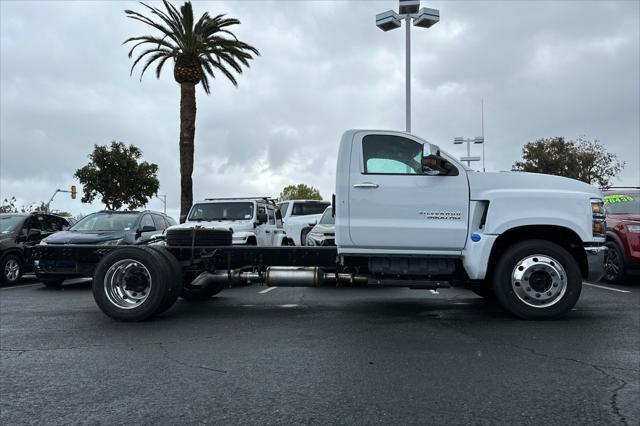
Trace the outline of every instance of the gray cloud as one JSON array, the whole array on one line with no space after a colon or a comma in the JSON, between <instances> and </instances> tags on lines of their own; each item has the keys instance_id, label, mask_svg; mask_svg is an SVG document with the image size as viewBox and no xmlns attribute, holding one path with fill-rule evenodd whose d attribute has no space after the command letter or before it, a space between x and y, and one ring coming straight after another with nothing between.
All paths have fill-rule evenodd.
<instances>
[{"instance_id":1,"label":"gray cloud","mask_svg":"<svg viewBox=\"0 0 640 426\"><path fill-rule=\"evenodd\" d=\"M628 163L618 183L637 186L640 166L640 7L638 2L429 2L441 11L442 21L431 29L413 29L413 131L459 156L464 150L450 144L453 136L474 136L480 133L480 98L485 99L487 169L506 170L519 158L522 145L535 138L560 135L571 138L581 135L599 139ZM396 6L395 1L381 2L194 2L196 12L227 13L243 21L236 35L260 48L262 54L240 78L238 89L222 78L216 79L210 97L199 89L196 131L195 197L277 194L285 184L303 182L315 185L328 198L333 191L337 143L345 128L404 128L404 30L383 33L374 26L374 14ZM1 2L0 7L0 198L15 195L25 202L46 200L57 187L65 188L73 183L73 171L84 164L93 145L119 140L141 147L146 160L160 164L161 192L168 194L169 210L175 215L179 206L178 121L179 88L168 71L158 81L153 74L128 76L131 63L121 42L129 36L150 32L141 24L124 19L123 8L141 8L135 2ZM82 205L60 195L53 206L66 210L89 212L101 206ZM156 200L149 206L160 210L162 204Z\"/></svg>"}]
</instances>

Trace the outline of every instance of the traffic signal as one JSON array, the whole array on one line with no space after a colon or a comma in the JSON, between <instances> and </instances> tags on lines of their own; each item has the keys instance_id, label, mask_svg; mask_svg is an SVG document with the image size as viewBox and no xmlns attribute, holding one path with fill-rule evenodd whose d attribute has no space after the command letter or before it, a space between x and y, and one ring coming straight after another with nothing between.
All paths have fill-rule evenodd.
<instances>
[{"instance_id":1,"label":"traffic signal","mask_svg":"<svg viewBox=\"0 0 640 426\"><path fill-rule=\"evenodd\" d=\"M77 194L77 190L75 185L72 185L71 188L71 197L72 199L76 199Z\"/></svg>"}]
</instances>

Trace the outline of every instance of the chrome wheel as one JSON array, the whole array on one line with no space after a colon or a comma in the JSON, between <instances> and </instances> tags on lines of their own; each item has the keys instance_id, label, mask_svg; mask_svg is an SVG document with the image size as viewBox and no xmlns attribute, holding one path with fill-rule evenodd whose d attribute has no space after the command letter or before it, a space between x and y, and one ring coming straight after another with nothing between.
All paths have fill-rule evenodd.
<instances>
[{"instance_id":1,"label":"chrome wheel","mask_svg":"<svg viewBox=\"0 0 640 426\"><path fill-rule=\"evenodd\" d=\"M121 309L132 309L142 305L148 297L151 289L152 283L150 272L144 264L132 259L124 259L112 264L106 272L103 280L105 293L109 302Z\"/></svg>"},{"instance_id":2,"label":"chrome wheel","mask_svg":"<svg viewBox=\"0 0 640 426\"><path fill-rule=\"evenodd\" d=\"M5 262L4 269L4 275L6 280L12 282L16 281L20 275L20 265L18 261L14 258L10 258Z\"/></svg>"},{"instance_id":3,"label":"chrome wheel","mask_svg":"<svg viewBox=\"0 0 640 426\"><path fill-rule=\"evenodd\" d=\"M511 283L512 289L518 298L524 303L529 306L537 308L545 308L553 305L562 299L567 287L567 278L566 273L562 265L555 259L549 256L535 254L522 259L516 264L512 272L511 279Z\"/></svg>"}]
</instances>

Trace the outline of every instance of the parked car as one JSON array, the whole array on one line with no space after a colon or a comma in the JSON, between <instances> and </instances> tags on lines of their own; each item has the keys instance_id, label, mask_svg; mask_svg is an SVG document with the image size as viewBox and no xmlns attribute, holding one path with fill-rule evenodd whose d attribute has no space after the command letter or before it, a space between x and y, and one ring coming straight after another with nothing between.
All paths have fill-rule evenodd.
<instances>
[{"instance_id":1,"label":"parked car","mask_svg":"<svg viewBox=\"0 0 640 426\"><path fill-rule=\"evenodd\" d=\"M276 246L289 245L289 240L285 234L280 213L274 201L268 197L247 197L243 198L217 198L207 199L195 203L182 223L169 229L190 229L196 226L211 229L232 230L232 243L238 245Z\"/></svg>"},{"instance_id":2,"label":"parked car","mask_svg":"<svg viewBox=\"0 0 640 426\"><path fill-rule=\"evenodd\" d=\"M326 208L330 206L330 203L326 201L310 200L289 200L278 203L278 207L282 217L285 231L288 237L291 238L296 246L305 245L305 240L306 234L310 231L308 227L316 224L322 215Z\"/></svg>"},{"instance_id":3,"label":"parked car","mask_svg":"<svg viewBox=\"0 0 640 426\"><path fill-rule=\"evenodd\" d=\"M604 277L606 281L614 283L622 281L626 275L640 273L640 188L611 188L603 192L605 205L607 225L606 236L609 249L606 261L606 272Z\"/></svg>"},{"instance_id":4,"label":"parked car","mask_svg":"<svg viewBox=\"0 0 640 426\"><path fill-rule=\"evenodd\" d=\"M41 245L61 245L74 244L97 245L128 245L142 243L161 233L167 228L176 224L175 220L168 215L158 212L147 210L143 211L102 211L87 215L68 229L51 235L41 241ZM89 266L71 261L54 262L46 260L35 260L34 265L36 276L46 285L52 287L60 286L66 278L82 276L93 276L93 264Z\"/></svg>"},{"instance_id":5,"label":"parked car","mask_svg":"<svg viewBox=\"0 0 640 426\"><path fill-rule=\"evenodd\" d=\"M0 271L2 272L1 283L9 285L17 282L25 272L33 270L33 263L26 248L39 244L43 238L63 229L69 225L68 221L64 218L56 215L35 212L37 213L0 213Z\"/></svg>"},{"instance_id":6,"label":"parked car","mask_svg":"<svg viewBox=\"0 0 640 426\"><path fill-rule=\"evenodd\" d=\"M307 246L335 246L335 219L332 207L328 207L323 214L318 223L310 231L307 235L305 241Z\"/></svg>"}]
</instances>

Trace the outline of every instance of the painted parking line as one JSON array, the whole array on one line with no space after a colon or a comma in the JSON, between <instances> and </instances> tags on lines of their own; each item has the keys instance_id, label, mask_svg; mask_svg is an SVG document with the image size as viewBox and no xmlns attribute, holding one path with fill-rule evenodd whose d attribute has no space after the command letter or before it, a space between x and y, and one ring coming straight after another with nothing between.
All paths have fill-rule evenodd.
<instances>
[{"instance_id":1,"label":"painted parking line","mask_svg":"<svg viewBox=\"0 0 640 426\"><path fill-rule=\"evenodd\" d=\"M585 282L583 282L583 284L589 286L603 289L617 292L624 293L631 293L631 291L623 290L605 286L593 284Z\"/></svg>"},{"instance_id":2,"label":"painted parking line","mask_svg":"<svg viewBox=\"0 0 640 426\"><path fill-rule=\"evenodd\" d=\"M274 286L275 287L270 287L264 290L258 292L261 294L264 294L269 292L277 288L279 288Z\"/></svg>"}]
</instances>

